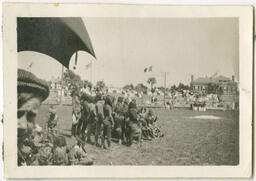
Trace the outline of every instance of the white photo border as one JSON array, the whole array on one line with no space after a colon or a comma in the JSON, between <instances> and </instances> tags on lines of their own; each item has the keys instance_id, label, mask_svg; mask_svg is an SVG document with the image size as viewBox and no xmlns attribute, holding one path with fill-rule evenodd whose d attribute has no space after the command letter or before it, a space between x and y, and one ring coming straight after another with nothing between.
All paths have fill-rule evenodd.
<instances>
[{"instance_id":1,"label":"white photo border","mask_svg":"<svg viewBox=\"0 0 256 181\"><path fill-rule=\"evenodd\" d=\"M143 5L105 4L89 4L69 3L61 4L39 3L3 3L3 78L4 84L3 88L4 102L4 174L5 178L228 178L247 178L251 176L252 172L252 110L253 52L253 6L184 6L162 5ZM162 17L169 18L188 17L192 18L221 17L235 17L239 18L239 77L240 82L239 87L240 94L239 101L240 110L239 119L239 165L235 166L88 166L36 166L18 167L17 162L17 61L17 29L16 17L139 17L143 18L150 17Z\"/></svg>"}]
</instances>

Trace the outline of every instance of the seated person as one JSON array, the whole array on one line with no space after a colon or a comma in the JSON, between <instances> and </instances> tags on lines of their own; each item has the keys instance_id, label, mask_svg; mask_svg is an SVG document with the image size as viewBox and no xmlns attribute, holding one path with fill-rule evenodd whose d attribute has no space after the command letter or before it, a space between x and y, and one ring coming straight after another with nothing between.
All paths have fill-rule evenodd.
<instances>
[{"instance_id":1,"label":"seated person","mask_svg":"<svg viewBox=\"0 0 256 181\"><path fill-rule=\"evenodd\" d=\"M53 165L67 165L69 164L68 159L67 150L67 146L65 137L61 136L57 137L56 137L54 141L54 146L55 148L53 150L53 156L52 160Z\"/></svg>"},{"instance_id":2,"label":"seated person","mask_svg":"<svg viewBox=\"0 0 256 181\"><path fill-rule=\"evenodd\" d=\"M152 109L149 109L148 113L146 114L145 119L147 123L148 127L150 125L152 125L157 121L157 117L153 111Z\"/></svg>"},{"instance_id":3,"label":"seated person","mask_svg":"<svg viewBox=\"0 0 256 181\"><path fill-rule=\"evenodd\" d=\"M145 108L141 108L141 111L140 109L138 116L139 114L139 120L142 133L142 139L145 140L151 140L152 138L150 131L150 130L145 119L147 113L147 109Z\"/></svg>"},{"instance_id":4,"label":"seated person","mask_svg":"<svg viewBox=\"0 0 256 181\"><path fill-rule=\"evenodd\" d=\"M146 115L145 119L147 123L147 125L149 129L150 135L152 138L157 137L162 137L163 135L158 127L157 128L156 122L158 118L155 114L151 108Z\"/></svg>"},{"instance_id":5,"label":"seated person","mask_svg":"<svg viewBox=\"0 0 256 181\"><path fill-rule=\"evenodd\" d=\"M93 165L93 158L89 157L84 148L83 149L83 145L80 141L76 141L78 142L73 146L72 147L68 153L68 158L70 166L71 165Z\"/></svg>"}]
</instances>

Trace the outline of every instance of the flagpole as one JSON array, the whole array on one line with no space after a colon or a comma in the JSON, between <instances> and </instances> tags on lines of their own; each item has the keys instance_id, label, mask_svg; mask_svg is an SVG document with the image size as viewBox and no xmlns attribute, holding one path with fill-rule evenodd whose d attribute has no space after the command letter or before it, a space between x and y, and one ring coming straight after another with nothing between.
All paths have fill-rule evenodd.
<instances>
[{"instance_id":1,"label":"flagpole","mask_svg":"<svg viewBox=\"0 0 256 181\"><path fill-rule=\"evenodd\" d=\"M62 95L63 83L63 79L64 75L63 77L64 71L64 67L62 64L61 78L61 88L60 101L61 106L62 104Z\"/></svg>"},{"instance_id":2,"label":"flagpole","mask_svg":"<svg viewBox=\"0 0 256 181\"><path fill-rule=\"evenodd\" d=\"M77 65L78 53L76 50L75 57L75 67Z\"/></svg>"}]
</instances>

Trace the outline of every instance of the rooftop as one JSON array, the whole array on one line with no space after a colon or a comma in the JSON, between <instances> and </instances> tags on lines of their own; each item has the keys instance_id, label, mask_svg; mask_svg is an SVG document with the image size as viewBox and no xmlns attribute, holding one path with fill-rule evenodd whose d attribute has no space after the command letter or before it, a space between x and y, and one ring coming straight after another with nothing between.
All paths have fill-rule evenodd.
<instances>
[{"instance_id":1,"label":"rooftop","mask_svg":"<svg viewBox=\"0 0 256 181\"><path fill-rule=\"evenodd\" d=\"M203 84L206 83L210 83L225 82L231 82L231 79L222 75L218 75L220 76L210 77L205 76L207 77L200 77L194 80L192 83L199 83Z\"/></svg>"}]
</instances>

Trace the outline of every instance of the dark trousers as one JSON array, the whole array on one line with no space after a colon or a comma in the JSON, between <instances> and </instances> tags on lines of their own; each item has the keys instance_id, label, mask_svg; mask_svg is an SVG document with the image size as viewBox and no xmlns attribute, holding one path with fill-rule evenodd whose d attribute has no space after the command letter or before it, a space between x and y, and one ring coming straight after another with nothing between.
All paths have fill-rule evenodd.
<instances>
[{"instance_id":1,"label":"dark trousers","mask_svg":"<svg viewBox=\"0 0 256 181\"><path fill-rule=\"evenodd\" d=\"M94 122L91 122L87 124L88 129L87 132L87 142L91 142L91 134L94 132L95 124Z\"/></svg>"},{"instance_id":2,"label":"dark trousers","mask_svg":"<svg viewBox=\"0 0 256 181\"><path fill-rule=\"evenodd\" d=\"M84 134L86 129L88 125L88 121L86 117L84 116L82 116L77 125L77 134L80 135L80 134Z\"/></svg>"},{"instance_id":3,"label":"dark trousers","mask_svg":"<svg viewBox=\"0 0 256 181\"><path fill-rule=\"evenodd\" d=\"M133 141L133 140L136 136L138 139L139 144L141 140L141 129L138 124L132 121L130 121L129 124L129 140L130 141L127 143L131 145Z\"/></svg>"},{"instance_id":4,"label":"dark trousers","mask_svg":"<svg viewBox=\"0 0 256 181\"><path fill-rule=\"evenodd\" d=\"M120 127L116 127L115 129L116 135L117 133L118 140L122 139L122 128Z\"/></svg>"},{"instance_id":5,"label":"dark trousers","mask_svg":"<svg viewBox=\"0 0 256 181\"><path fill-rule=\"evenodd\" d=\"M77 134L77 124L72 124L71 132L72 136L76 136Z\"/></svg>"},{"instance_id":6,"label":"dark trousers","mask_svg":"<svg viewBox=\"0 0 256 181\"><path fill-rule=\"evenodd\" d=\"M83 118L81 118L78 123L77 126L77 134L80 135L81 129L83 122Z\"/></svg>"},{"instance_id":7,"label":"dark trousers","mask_svg":"<svg viewBox=\"0 0 256 181\"><path fill-rule=\"evenodd\" d=\"M102 120L98 120L96 123L95 138L95 144L98 145L98 139L101 134L103 123L102 125Z\"/></svg>"},{"instance_id":8,"label":"dark trousers","mask_svg":"<svg viewBox=\"0 0 256 181\"><path fill-rule=\"evenodd\" d=\"M111 145L111 123L108 121L104 121L103 125L103 129L102 142L102 146L106 147L105 146L105 137L107 137L107 143L109 148Z\"/></svg>"}]
</instances>

